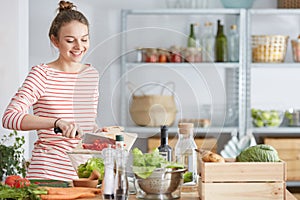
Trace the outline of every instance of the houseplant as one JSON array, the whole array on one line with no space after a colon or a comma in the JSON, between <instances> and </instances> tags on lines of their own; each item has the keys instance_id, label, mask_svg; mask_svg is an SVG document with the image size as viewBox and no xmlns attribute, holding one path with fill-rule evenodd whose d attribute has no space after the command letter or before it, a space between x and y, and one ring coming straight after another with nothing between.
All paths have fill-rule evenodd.
<instances>
[{"instance_id":1,"label":"houseplant","mask_svg":"<svg viewBox=\"0 0 300 200\"><path fill-rule=\"evenodd\" d=\"M26 172L24 153L24 149L22 148L23 144L24 146L25 140L24 136L19 136L18 132L14 131L8 134L4 134L0 141L0 159L1 157L0 164L0 181L4 179L6 176L13 175L21 175L25 178ZM14 140L12 144L11 145L7 145L4 143L7 143L12 140Z\"/></svg>"}]
</instances>

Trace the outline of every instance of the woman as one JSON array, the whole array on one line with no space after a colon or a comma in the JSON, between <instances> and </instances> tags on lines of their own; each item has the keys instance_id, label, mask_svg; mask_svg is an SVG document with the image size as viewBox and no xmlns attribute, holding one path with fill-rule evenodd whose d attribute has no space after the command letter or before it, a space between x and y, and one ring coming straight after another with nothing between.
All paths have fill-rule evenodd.
<instances>
[{"instance_id":1,"label":"woman","mask_svg":"<svg viewBox=\"0 0 300 200\"><path fill-rule=\"evenodd\" d=\"M87 19L81 12L77 11L75 6L71 2L60 1L57 15L51 25L49 32L49 37L52 43L59 51L59 56L55 61L45 64L34 66L29 73L22 86L11 100L3 116L2 122L4 128L16 130L37 130L38 138L34 146L30 163L27 174L27 178L36 179L45 179L68 180L78 177L66 153L76 147L80 140L80 136L85 132L93 132L97 129L96 120L98 100L98 90L99 74L95 68L89 65L80 63L89 48L89 24ZM56 127L60 128L63 133L53 133ZM28 113L28 109L33 105L33 115Z\"/></svg>"}]
</instances>

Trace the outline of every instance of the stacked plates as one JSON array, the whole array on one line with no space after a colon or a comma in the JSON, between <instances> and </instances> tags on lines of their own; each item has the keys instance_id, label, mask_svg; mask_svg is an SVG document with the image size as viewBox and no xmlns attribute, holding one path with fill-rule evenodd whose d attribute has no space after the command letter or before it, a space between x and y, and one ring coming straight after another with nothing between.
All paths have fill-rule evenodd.
<instances>
[{"instance_id":1,"label":"stacked plates","mask_svg":"<svg viewBox=\"0 0 300 200\"><path fill-rule=\"evenodd\" d=\"M232 136L231 140L225 145L223 150L219 153L225 158L234 158L239 155L239 153L247 147L256 145L256 142L254 136L251 134L253 133L248 133L239 140L237 136L236 135Z\"/></svg>"}]
</instances>

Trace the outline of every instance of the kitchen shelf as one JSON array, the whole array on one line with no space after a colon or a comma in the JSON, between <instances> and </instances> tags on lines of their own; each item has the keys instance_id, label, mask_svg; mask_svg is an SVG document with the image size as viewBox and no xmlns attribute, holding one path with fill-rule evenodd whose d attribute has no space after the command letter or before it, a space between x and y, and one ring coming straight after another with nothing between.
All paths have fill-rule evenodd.
<instances>
[{"instance_id":1,"label":"kitchen shelf","mask_svg":"<svg viewBox=\"0 0 300 200\"><path fill-rule=\"evenodd\" d=\"M195 130L194 132L196 135L201 137L209 135L210 136L217 136L221 133L229 133L236 132L239 130L235 127L210 127L206 128L195 128ZM128 128L127 126L125 131L129 132L133 132L138 134L138 136L143 136L141 137L147 138L155 135L160 133L160 127L145 127L133 126L129 126ZM176 135L178 131L178 128L173 126L170 126L168 130L170 136L171 135Z\"/></svg>"},{"instance_id":2,"label":"kitchen shelf","mask_svg":"<svg viewBox=\"0 0 300 200\"><path fill-rule=\"evenodd\" d=\"M300 128L296 127L289 127L267 128L252 128L251 111L251 97L255 91L251 91L251 78L253 78L252 70L259 69L300 69L300 63L291 62L275 63L252 63L252 45L251 36L256 34L256 32L260 32L259 36L260 35L275 35L279 33L282 34L292 34L289 29L287 30L280 30L277 32L271 32L268 28L268 20L272 20L273 16L276 17L282 16L283 19L281 23L285 23L285 17L290 20L292 20L288 17L300 17L300 9L249 9L247 12L247 59L246 66L247 64L246 73L246 101L247 109L246 107L247 115L246 113L247 126L246 130L250 130L257 135L264 136L271 136L273 135L277 137L282 136L291 136L300 134ZM264 24L265 30L261 31L255 30L255 23L259 23ZM284 29L279 24L280 29ZM287 48L291 48L289 44ZM266 33L262 32L266 30ZM281 74L284 76L284 73ZM295 28L298 32L297 28ZM290 106L293 107L293 105Z\"/></svg>"},{"instance_id":3,"label":"kitchen shelf","mask_svg":"<svg viewBox=\"0 0 300 200\"><path fill-rule=\"evenodd\" d=\"M197 15L201 14L212 15L223 15L234 14L239 15L241 11L241 9L225 9L221 8L219 9L159 9L151 10L153 9L146 10L148 9L138 10L123 10L122 12L126 15Z\"/></svg>"},{"instance_id":4,"label":"kitchen shelf","mask_svg":"<svg viewBox=\"0 0 300 200\"><path fill-rule=\"evenodd\" d=\"M300 70L300 63L252 63L251 66L251 68L299 68Z\"/></svg>"},{"instance_id":5,"label":"kitchen shelf","mask_svg":"<svg viewBox=\"0 0 300 200\"><path fill-rule=\"evenodd\" d=\"M185 68L193 66L200 67L209 67L214 66L214 67L222 69L222 68L227 69L238 69L240 65L239 64L239 63L203 63L205 62L197 63L156 63L144 62L140 63L134 62L127 63L126 64L128 68L135 67L146 66L144 65L159 66L165 67L178 68L185 67Z\"/></svg>"},{"instance_id":6,"label":"kitchen shelf","mask_svg":"<svg viewBox=\"0 0 300 200\"><path fill-rule=\"evenodd\" d=\"M275 135L279 136L280 135L285 136L286 133L297 134L299 137L300 135L300 127L271 127L267 127L265 128L251 128L250 130L255 134L262 134Z\"/></svg>"},{"instance_id":7,"label":"kitchen shelf","mask_svg":"<svg viewBox=\"0 0 300 200\"><path fill-rule=\"evenodd\" d=\"M238 117L234 123L234 127L228 128L216 127L212 127L208 129L203 129L195 130L201 134L217 132L231 132L233 131L242 133L245 132L246 113L245 109L245 88L244 90L246 76L245 70L246 46L246 9L162 9L146 10L122 10L121 17L121 55L125 55L121 57L121 85L125 86L127 81L128 73L137 73L145 69L148 70L152 67L157 70L161 67L168 68L177 69L185 73L183 77L188 79L188 73L192 75L197 73L181 70L195 67L198 69L205 70L214 67L219 71L203 71L212 76L214 73L218 73L216 78L220 78L220 72L224 78L221 88L225 88L226 107L234 107ZM228 22L237 24L239 28L240 40L240 62L234 63L148 63L139 63L131 61L130 56L126 56L128 52L133 53L138 45L139 47L155 46L160 47L161 44L149 43L148 38L140 37L146 40L146 44L137 41L135 36L133 41L127 42L132 30L139 30L144 27L153 27L150 20L160 20L159 16L163 16L163 20L169 20L166 26L162 25L164 23L155 24L154 27L170 30L174 30L182 35L185 35L182 30L178 31L178 23L183 27L187 26L190 20L202 20L215 20L218 18ZM133 124L129 119L128 106L129 98L124 86L121 90L121 123L127 131L148 134L159 131L158 129L147 127L136 127L129 124ZM174 20L173 15L180 18L180 22ZM217 84L215 78L212 78L211 83ZM170 133L178 129L170 127ZM207 16L211 16L212 18L217 17L216 19L207 19ZM192 87L197 89L200 85L193 85ZM196 78L201 78L200 75ZM134 25L130 22L136 23Z\"/></svg>"},{"instance_id":8,"label":"kitchen shelf","mask_svg":"<svg viewBox=\"0 0 300 200\"><path fill-rule=\"evenodd\" d=\"M300 9L249 9L249 14L258 15L300 15Z\"/></svg>"}]
</instances>

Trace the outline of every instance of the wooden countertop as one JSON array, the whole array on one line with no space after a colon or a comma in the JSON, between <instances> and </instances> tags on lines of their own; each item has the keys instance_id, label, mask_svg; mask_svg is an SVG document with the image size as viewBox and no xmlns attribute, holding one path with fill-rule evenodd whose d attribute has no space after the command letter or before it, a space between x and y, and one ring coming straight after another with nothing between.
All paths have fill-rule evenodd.
<instances>
[{"instance_id":1,"label":"wooden countertop","mask_svg":"<svg viewBox=\"0 0 300 200\"><path fill-rule=\"evenodd\" d=\"M180 200L200 200L200 198L197 192L183 192L182 191ZM286 200L297 200L297 198L295 198L287 189L286 191ZM130 195L129 198L129 200L137 200L136 196L134 195ZM98 199L96 200L102 199L102 198L101 194L99 197L97 194L97 197L89 199L90 200L94 200Z\"/></svg>"}]
</instances>

